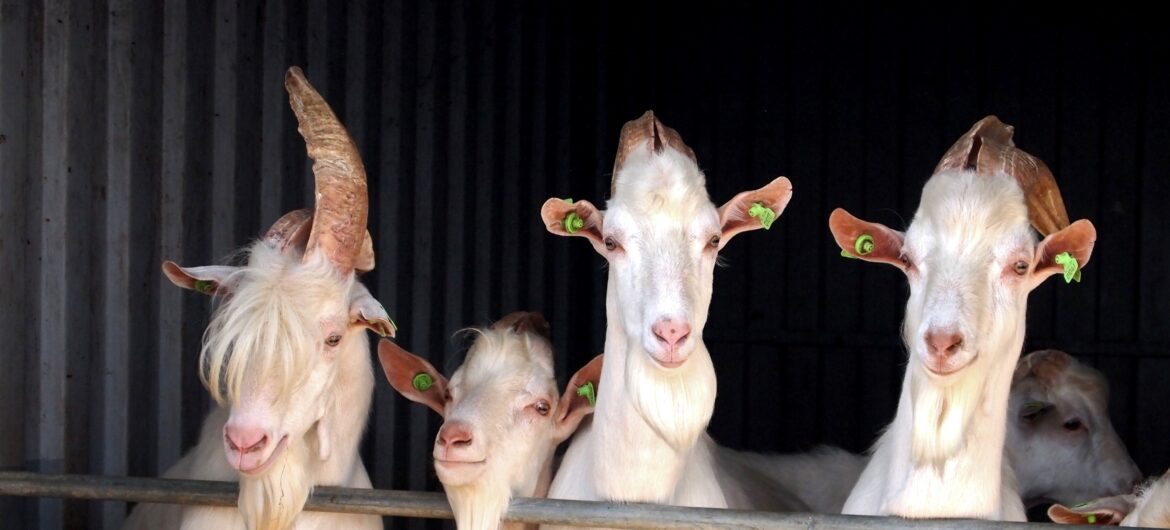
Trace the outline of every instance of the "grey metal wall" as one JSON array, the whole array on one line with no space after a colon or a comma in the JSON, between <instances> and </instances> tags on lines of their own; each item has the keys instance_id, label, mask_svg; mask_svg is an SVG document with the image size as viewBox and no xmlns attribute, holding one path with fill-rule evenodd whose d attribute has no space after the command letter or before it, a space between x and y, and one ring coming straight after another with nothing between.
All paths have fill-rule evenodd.
<instances>
[{"instance_id":1,"label":"grey metal wall","mask_svg":"<svg viewBox=\"0 0 1170 530\"><path fill-rule=\"evenodd\" d=\"M977 118L993 112L1017 127L1017 142L1052 165L1073 216L1093 219L1101 238L1082 285L1045 285L1031 296L1028 347L1060 347L1099 366L1114 383L1114 421L1145 472L1170 467L1170 418L1162 410L1170 395L1170 286L1165 277L1170 232L1162 216L1170 189L1170 40L1148 14L1124 7L1052 17L1049 13L877 8L853 10L768 3L679 8L675 4L253 1L175 2L0 0L0 440L0 468L157 476L194 440L209 401L193 370L209 303L171 286L157 271L163 258L196 265L221 261L284 211L311 204L311 180L280 79L286 66L300 64L349 127L369 168L377 268L365 280L402 326L400 343L450 369L460 350L450 333L516 309L541 309L552 321L562 377L600 350L603 332L604 263L584 245L547 236L537 216L540 203L551 195L604 200L619 125L652 107L696 149L716 203L783 173L795 182L795 199L774 230L740 236L724 253L731 267L718 270L707 337L721 382L713 433L726 444L760 450L797 450L828 442L861 451L892 415L904 359L897 334L906 288L897 273L838 259L824 221L835 205L897 227L913 212L922 183L945 148ZM435 489L428 456L437 419L379 385L363 454L378 488ZM124 504L0 499L0 527L114 528L123 516Z\"/></svg>"}]
</instances>

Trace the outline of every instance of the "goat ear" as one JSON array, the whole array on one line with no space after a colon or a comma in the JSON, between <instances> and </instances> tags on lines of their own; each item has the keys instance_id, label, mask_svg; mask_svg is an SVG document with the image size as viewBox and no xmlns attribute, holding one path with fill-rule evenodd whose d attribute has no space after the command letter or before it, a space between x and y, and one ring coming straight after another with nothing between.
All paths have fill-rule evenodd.
<instances>
[{"instance_id":1,"label":"goat ear","mask_svg":"<svg viewBox=\"0 0 1170 530\"><path fill-rule=\"evenodd\" d=\"M239 267L227 266L220 266L182 267L170 260L162 262L162 270L169 280L176 286L210 295L228 295L225 285L229 277L240 269Z\"/></svg>"},{"instance_id":2,"label":"goat ear","mask_svg":"<svg viewBox=\"0 0 1170 530\"><path fill-rule=\"evenodd\" d=\"M1100 498L1084 504L1070 507L1059 504L1055 504L1049 507L1048 516L1054 522L1061 524L1074 524L1117 525L1133 510L1137 496L1130 494Z\"/></svg>"},{"instance_id":3,"label":"goat ear","mask_svg":"<svg viewBox=\"0 0 1170 530\"><path fill-rule=\"evenodd\" d=\"M735 235L741 232L762 228L769 229L773 221L780 216L785 209L792 196L792 184L786 177L779 177L758 190L741 192L718 209L722 231L720 242L720 249ZM771 210L771 213L764 212L760 207ZM753 212L753 208L758 202L759 206Z\"/></svg>"},{"instance_id":4,"label":"goat ear","mask_svg":"<svg viewBox=\"0 0 1170 530\"><path fill-rule=\"evenodd\" d=\"M390 340L384 339L379 341L378 350L379 358L385 374L392 387L409 400L426 405L443 417L448 392L446 379L434 369L432 365L424 359L406 351Z\"/></svg>"},{"instance_id":5,"label":"goat ear","mask_svg":"<svg viewBox=\"0 0 1170 530\"><path fill-rule=\"evenodd\" d=\"M366 287L360 283L354 282L351 292L350 303L350 320L352 324L363 326L383 337L395 337L397 327L384 308L368 291Z\"/></svg>"},{"instance_id":6,"label":"goat ear","mask_svg":"<svg viewBox=\"0 0 1170 530\"><path fill-rule=\"evenodd\" d=\"M568 384L564 393L559 400L555 416L554 441L558 444L571 436L585 417L593 411L599 386L604 354L599 354L573 375ZM591 384L592 390L578 391L583 387Z\"/></svg>"},{"instance_id":7,"label":"goat ear","mask_svg":"<svg viewBox=\"0 0 1170 530\"><path fill-rule=\"evenodd\" d=\"M858 258L866 261L887 263L906 271L906 264L901 256L904 239L904 235L883 225L862 220L852 215L842 208L836 208L830 216L829 225L835 240L847 257Z\"/></svg>"},{"instance_id":8,"label":"goat ear","mask_svg":"<svg viewBox=\"0 0 1170 530\"><path fill-rule=\"evenodd\" d=\"M556 235L565 236L583 236L588 238L596 250L600 253L604 253L604 245L601 233L603 225L604 214L588 201L583 200L572 202L568 199L554 198L547 199L541 209L541 215L548 231Z\"/></svg>"},{"instance_id":9,"label":"goat ear","mask_svg":"<svg viewBox=\"0 0 1170 530\"><path fill-rule=\"evenodd\" d=\"M1091 255L1096 239L1096 233L1095 228L1090 221L1081 219L1062 229L1049 235L1038 245L1035 258L1033 279L1034 283L1033 288L1041 283L1050 276L1065 271L1065 265L1056 262L1057 257L1067 252L1076 262L1078 271L1086 265Z\"/></svg>"}]
</instances>

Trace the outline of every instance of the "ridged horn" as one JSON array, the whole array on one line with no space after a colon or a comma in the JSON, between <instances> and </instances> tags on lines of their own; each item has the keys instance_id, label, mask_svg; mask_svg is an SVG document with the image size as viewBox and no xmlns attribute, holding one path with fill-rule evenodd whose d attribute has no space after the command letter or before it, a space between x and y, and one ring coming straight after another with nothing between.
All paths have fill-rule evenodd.
<instances>
[{"instance_id":1,"label":"ridged horn","mask_svg":"<svg viewBox=\"0 0 1170 530\"><path fill-rule=\"evenodd\" d=\"M677 131L663 124L657 120L652 110L648 110L639 118L626 122L621 130L611 184L610 196L615 192L614 186L617 173L623 166L628 156L648 139L653 140L647 146L656 153L661 153L666 146L675 149L697 163L695 155L692 149L684 143Z\"/></svg>"},{"instance_id":2,"label":"ridged horn","mask_svg":"<svg viewBox=\"0 0 1170 530\"><path fill-rule=\"evenodd\" d=\"M945 170L973 170L980 174L990 174L1000 170L1014 177L1024 194L1030 222L1042 235L1046 236L1067 227L1070 223L1060 191L1053 175L1044 162L1014 146L1012 139L1014 128L1002 122L995 116L988 116L979 121L948 150L935 168L935 173Z\"/></svg>"},{"instance_id":3,"label":"ridged horn","mask_svg":"<svg viewBox=\"0 0 1170 530\"><path fill-rule=\"evenodd\" d=\"M308 156L314 160L313 170L316 184L316 197L311 229L305 251L305 260L320 251L343 273L352 272L361 253L366 231L368 212L368 197L365 169L354 142L328 105L308 81L299 67L293 66L285 74L285 87L289 94L290 105L298 120L298 130L305 140Z\"/></svg>"},{"instance_id":4,"label":"ridged horn","mask_svg":"<svg viewBox=\"0 0 1170 530\"><path fill-rule=\"evenodd\" d=\"M307 242L313 216L312 209L299 209L288 212L276 221L265 234L263 239L267 244L283 253L287 252L291 248L304 248Z\"/></svg>"}]
</instances>

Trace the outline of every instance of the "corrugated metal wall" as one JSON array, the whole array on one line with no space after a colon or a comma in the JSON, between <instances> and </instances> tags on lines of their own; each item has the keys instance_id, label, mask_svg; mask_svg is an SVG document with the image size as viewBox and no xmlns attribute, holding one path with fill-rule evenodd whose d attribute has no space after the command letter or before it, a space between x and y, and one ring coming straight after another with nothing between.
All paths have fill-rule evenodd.
<instances>
[{"instance_id":1,"label":"corrugated metal wall","mask_svg":"<svg viewBox=\"0 0 1170 530\"><path fill-rule=\"evenodd\" d=\"M399 342L451 369L459 348L450 333L519 308L543 310L553 325L562 377L602 348L604 263L579 241L554 240L539 223L538 206L551 195L603 200L620 123L652 107L696 149L716 203L783 173L795 182L795 197L775 230L742 236L724 252L730 267L718 270L707 337L721 382L713 434L734 447L787 451L827 442L861 451L891 417L903 363L898 331L906 287L897 272L838 259L824 222L835 205L898 227L913 213L922 183L945 148L975 120L990 112L1017 126L1018 143L1053 166L1073 216L1093 219L1101 236L1082 285L1047 284L1031 296L1028 347L1061 347L1098 365L1114 383L1114 422L1146 473L1170 467L1170 419L1161 408L1170 397L1170 292L1165 204L1170 192L1170 39L1147 14L1124 8L1053 18L1042 12L916 9L912 16L894 10L742 4L680 8L673 4L258 1L175 2L0 0L0 468L156 476L194 440L209 401L193 370L209 303L171 286L157 271L163 258L196 265L220 261L287 210L311 204L311 181L280 78L287 65L301 65L354 134L370 172L377 269L365 280L402 326ZM378 488L436 489L427 454L438 421L427 410L402 402L380 381L363 452ZM125 509L122 504L0 499L0 527L115 528Z\"/></svg>"}]
</instances>

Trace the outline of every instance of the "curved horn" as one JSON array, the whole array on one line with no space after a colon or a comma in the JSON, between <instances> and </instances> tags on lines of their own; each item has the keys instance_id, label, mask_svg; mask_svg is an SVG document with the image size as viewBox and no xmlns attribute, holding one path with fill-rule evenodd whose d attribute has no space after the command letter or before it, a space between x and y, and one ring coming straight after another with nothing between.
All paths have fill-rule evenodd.
<instances>
[{"instance_id":1,"label":"curved horn","mask_svg":"<svg viewBox=\"0 0 1170 530\"><path fill-rule=\"evenodd\" d=\"M283 253L287 252L291 248L304 248L307 243L313 217L312 209L299 209L288 212L276 221L265 234L263 239L267 244Z\"/></svg>"},{"instance_id":2,"label":"curved horn","mask_svg":"<svg viewBox=\"0 0 1170 530\"><path fill-rule=\"evenodd\" d=\"M626 122L621 130L611 184L610 196L615 192L614 186L617 173L623 166L627 157L646 140L651 139L649 146L655 153L660 153L667 147L673 148L686 156L697 164L696 158L692 149L684 143L677 131L663 124L657 120L652 110L648 110L639 118Z\"/></svg>"},{"instance_id":3,"label":"curved horn","mask_svg":"<svg viewBox=\"0 0 1170 530\"><path fill-rule=\"evenodd\" d=\"M1012 139L1014 128L1002 122L995 116L987 116L978 122L949 149L935 168L935 173L948 169L973 170L984 175L1000 171L1014 177L1024 194L1031 223L1044 237L1066 227L1070 224L1059 189L1051 172L1043 162L1031 155L1015 147Z\"/></svg>"},{"instance_id":4,"label":"curved horn","mask_svg":"<svg viewBox=\"0 0 1170 530\"><path fill-rule=\"evenodd\" d=\"M316 201L312 225L305 252L305 260L320 251L343 273L352 272L361 253L367 225L368 199L365 169L354 142L328 105L307 80L300 68L293 66L286 72L285 83L291 106L298 119L298 130L305 139L308 156L314 160L313 170L316 182Z\"/></svg>"}]
</instances>

